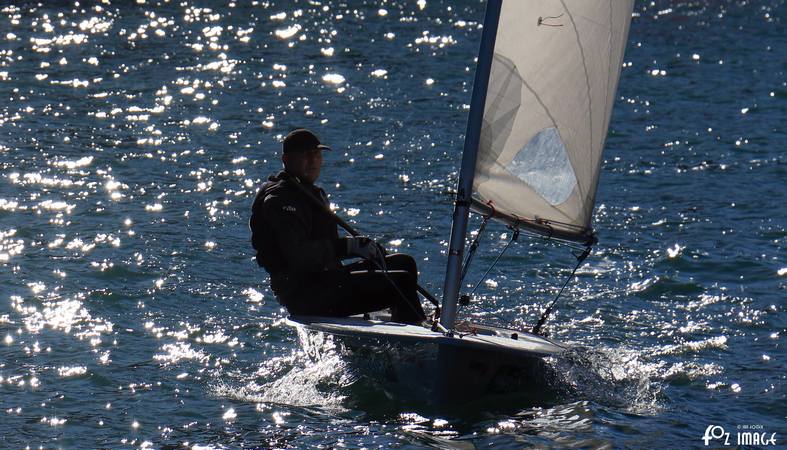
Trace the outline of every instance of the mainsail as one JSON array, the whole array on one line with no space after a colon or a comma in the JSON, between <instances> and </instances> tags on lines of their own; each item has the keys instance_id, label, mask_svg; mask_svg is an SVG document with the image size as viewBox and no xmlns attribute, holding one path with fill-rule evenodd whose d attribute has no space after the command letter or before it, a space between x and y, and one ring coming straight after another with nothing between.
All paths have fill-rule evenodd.
<instances>
[{"instance_id":1,"label":"mainsail","mask_svg":"<svg viewBox=\"0 0 787 450\"><path fill-rule=\"evenodd\" d=\"M591 219L599 176L600 165L623 58L634 0L509 0L502 3L488 85L473 185L473 207L483 213L494 211L496 218L548 235L588 243L592 242Z\"/></svg>"},{"instance_id":2,"label":"mainsail","mask_svg":"<svg viewBox=\"0 0 787 450\"><path fill-rule=\"evenodd\" d=\"M488 0L472 97L453 218L440 324L453 329L459 290L461 265L470 207L516 226L552 237L592 244L594 237L590 223L595 199L602 153L613 106L633 8L633 0Z\"/></svg>"}]
</instances>

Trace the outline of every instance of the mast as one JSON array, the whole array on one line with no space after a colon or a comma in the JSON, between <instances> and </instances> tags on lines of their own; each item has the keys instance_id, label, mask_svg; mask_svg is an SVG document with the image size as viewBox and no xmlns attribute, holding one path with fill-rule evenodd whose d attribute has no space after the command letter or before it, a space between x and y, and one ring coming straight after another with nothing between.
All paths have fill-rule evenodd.
<instances>
[{"instance_id":1,"label":"mast","mask_svg":"<svg viewBox=\"0 0 787 450\"><path fill-rule=\"evenodd\" d=\"M460 275L472 195L472 190L484 111L498 25L503 0L488 0L484 19L482 36L474 82L463 153L452 225L440 324L447 329L453 329L456 318L458 297L460 286Z\"/></svg>"}]
</instances>

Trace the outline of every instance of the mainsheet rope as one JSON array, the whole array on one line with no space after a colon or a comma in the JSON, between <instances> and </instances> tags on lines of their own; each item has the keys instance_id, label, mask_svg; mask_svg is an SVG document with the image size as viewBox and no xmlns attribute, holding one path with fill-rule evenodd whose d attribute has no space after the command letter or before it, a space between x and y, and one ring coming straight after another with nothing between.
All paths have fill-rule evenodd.
<instances>
[{"instance_id":1,"label":"mainsheet rope","mask_svg":"<svg viewBox=\"0 0 787 450\"><path fill-rule=\"evenodd\" d=\"M385 261L385 255L381 253L379 261L372 258L368 260L377 267L398 294L404 303L417 315L419 314L415 307L409 300L390 276ZM435 317L439 317L439 313L440 309L439 306L436 306L436 310ZM435 319L433 324L438 323ZM444 328L443 331L447 331Z\"/></svg>"},{"instance_id":2,"label":"mainsheet rope","mask_svg":"<svg viewBox=\"0 0 787 450\"><path fill-rule=\"evenodd\" d=\"M305 187L301 183L297 177L287 174L287 179L310 200L351 235L356 237L361 235L356 230L332 211L329 206L324 203ZM433 295L419 284L417 284L416 287L419 293L437 308L439 308L439 302Z\"/></svg>"}]
</instances>

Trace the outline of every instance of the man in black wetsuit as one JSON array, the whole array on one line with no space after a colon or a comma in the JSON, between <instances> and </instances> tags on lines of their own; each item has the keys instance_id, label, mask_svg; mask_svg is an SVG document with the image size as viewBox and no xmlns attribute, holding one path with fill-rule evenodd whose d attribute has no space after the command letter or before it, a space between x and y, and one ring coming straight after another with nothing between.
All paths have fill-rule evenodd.
<instances>
[{"instance_id":1,"label":"man in black wetsuit","mask_svg":"<svg viewBox=\"0 0 787 450\"><path fill-rule=\"evenodd\" d=\"M328 150L311 131L299 128L288 134L283 141L282 159L284 170L272 176L263 184L254 200L250 222L253 248L257 251L256 260L270 275L272 289L280 302L291 314L340 317L391 308L392 320L404 323L420 323L426 318L417 293L417 268L413 258L404 254L385 255L381 247L366 237L339 237L336 223L324 208L329 204L325 192L314 184L320 175L323 150ZM363 259L344 266L341 260L358 257ZM387 271L376 270L383 266Z\"/></svg>"}]
</instances>

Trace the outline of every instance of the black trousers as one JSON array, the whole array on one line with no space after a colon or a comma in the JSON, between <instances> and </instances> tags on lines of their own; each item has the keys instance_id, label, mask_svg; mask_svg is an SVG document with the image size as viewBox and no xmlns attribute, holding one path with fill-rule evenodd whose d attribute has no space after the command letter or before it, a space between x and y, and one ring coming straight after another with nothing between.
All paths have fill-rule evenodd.
<instances>
[{"instance_id":1,"label":"black trousers","mask_svg":"<svg viewBox=\"0 0 787 450\"><path fill-rule=\"evenodd\" d=\"M426 318L417 293L417 267L413 258L405 254L393 254L385 257L386 272L377 269L375 265L367 261L361 261L350 264L340 269L311 274L302 281L301 285L286 295L280 297L281 302L291 314L342 317L390 308L392 313L392 320L401 323L419 323Z\"/></svg>"}]
</instances>

